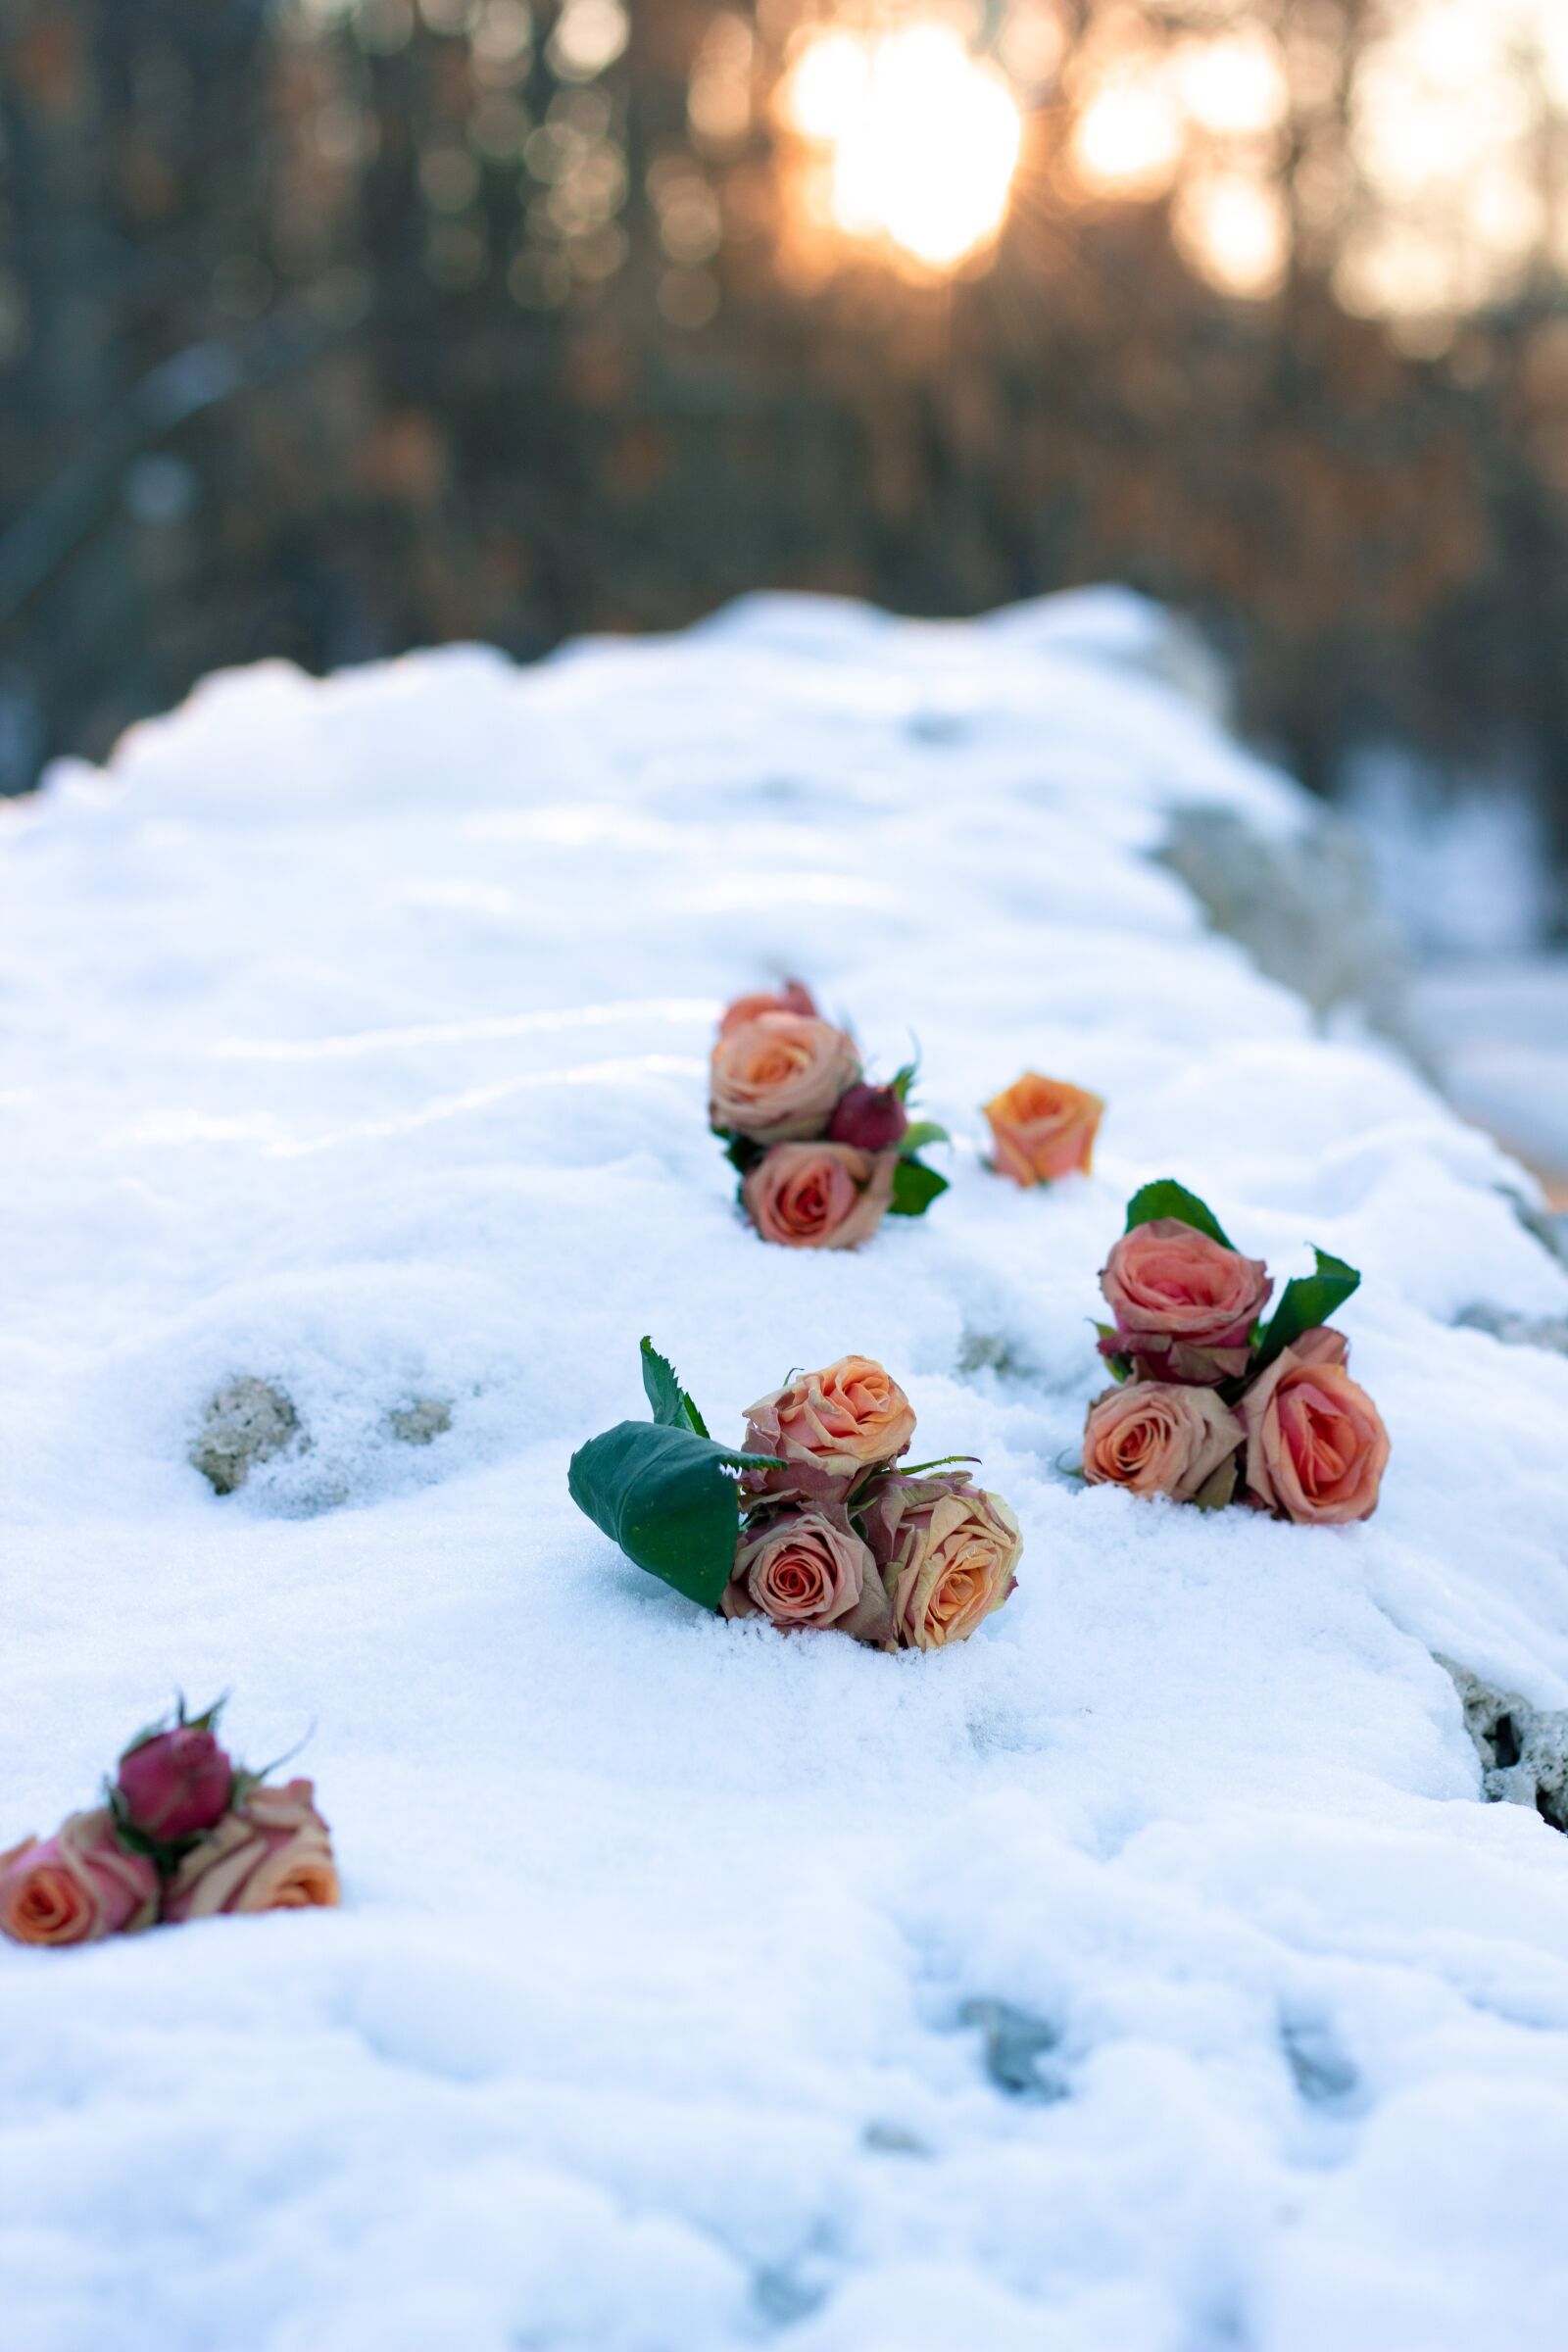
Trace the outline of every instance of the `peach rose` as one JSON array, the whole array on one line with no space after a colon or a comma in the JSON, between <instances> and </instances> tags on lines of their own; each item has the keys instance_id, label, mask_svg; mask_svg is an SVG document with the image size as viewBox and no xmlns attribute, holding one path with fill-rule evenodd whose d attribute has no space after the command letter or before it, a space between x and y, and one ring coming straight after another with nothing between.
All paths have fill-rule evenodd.
<instances>
[{"instance_id":1,"label":"peach rose","mask_svg":"<svg viewBox=\"0 0 1568 2352\"><path fill-rule=\"evenodd\" d=\"M315 1807L313 1784L301 1778L281 1787L258 1786L184 1856L166 1887L163 1915L168 1922L180 1922L221 1914L257 1913L280 1908L336 1906L340 1892L327 1828Z\"/></svg>"},{"instance_id":2,"label":"peach rose","mask_svg":"<svg viewBox=\"0 0 1568 2352\"><path fill-rule=\"evenodd\" d=\"M0 1857L0 1930L17 1943L56 1947L88 1942L148 1927L158 1914L159 1875L150 1858L127 1850L120 1843L112 1815L105 1807L72 1814L53 1837L41 1841L29 1838Z\"/></svg>"},{"instance_id":3,"label":"peach rose","mask_svg":"<svg viewBox=\"0 0 1568 2352\"><path fill-rule=\"evenodd\" d=\"M1297 1523L1334 1524L1366 1520L1375 1511L1390 1451L1389 1436L1374 1402L1347 1372L1348 1344L1340 1333L1321 1327L1306 1332L1264 1371L1242 1397L1237 1408L1247 1433L1246 1481L1250 1494L1268 1508Z\"/></svg>"},{"instance_id":4,"label":"peach rose","mask_svg":"<svg viewBox=\"0 0 1568 2352\"><path fill-rule=\"evenodd\" d=\"M995 1143L997 1168L1024 1187L1052 1181L1073 1172L1090 1172L1095 1138L1105 1106L1101 1097L1030 1071L983 1106Z\"/></svg>"},{"instance_id":5,"label":"peach rose","mask_svg":"<svg viewBox=\"0 0 1568 2352\"><path fill-rule=\"evenodd\" d=\"M1143 1378L1214 1386L1246 1373L1251 1329L1274 1288L1264 1263L1247 1258L1178 1218L1161 1218L1136 1227L1117 1241L1101 1275L1101 1287L1115 1319L1114 1337L1102 1343L1102 1352L1129 1355Z\"/></svg>"},{"instance_id":6,"label":"peach rose","mask_svg":"<svg viewBox=\"0 0 1568 2352\"><path fill-rule=\"evenodd\" d=\"M849 1034L818 1018L776 1010L741 1023L720 1036L712 1052L710 1070L710 1124L717 1132L738 1134L763 1145L823 1135L840 1097L860 1078L860 1060Z\"/></svg>"},{"instance_id":7,"label":"peach rose","mask_svg":"<svg viewBox=\"0 0 1568 2352\"><path fill-rule=\"evenodd\" d=\"M851 1146L822 1142L793 1142L774 1146L743 1178L742 1201L763 1240L786 1247L843 1249L858 1245L874 1233L890 1203L898 1155L894 1152L872 1154Z\"/></svg>"},{"instance_id":8,"label":"peach rose","mask_svg":"<svg viewBox=\"0 0 1568 2352\"><path fill-rule=\"evenodd\" d=\"M818 1017L818 1008L809 991L799 980L790 979L776 992L764 991L744 995L731 1002L720 1017L718 1035L725 1036L734 1028L769 1012L782 1012L813 1018Z\"/></svg>"},{"instance_id":9,"label":"peach rose","mask_svg":"<svg viewBox=\"0 0 1568 2352\"><path fill-rule=\"evenodd\" d=\"M1001 1607L1014 1588L1023 1540L1011 1510L999 1496L973 1488L961 1472L926 1479L894 1477L881 1484L865 1515L866 1538L891 1604L895 1636L900 1645L930 1649L968 1638L987 1615Z\"/></svg>"},{"instance_id":10,"label":"peach rose","mask_svg":"<svg viewBox=\"0 0 1568 2352\"><path fill-rule=\"evenodd\" d=\"M721 1613L735 1618L760 1614L782 1629L832 1627L869 1643L892 1647L892 1611L872 1555L840 1503L789 1510L743 1530L738 1543L733 1577L720 1601Z\"/></svg>"},{"instance_id":11,"label":"peach rose","mask_svg":"<svg viewBox=\"0 0 1568 2352\"><path fill-rule=\"evenodd\" d=\"M1193 1501L1211 1477L1235 1455L1245 1441L1243 1425L1211 1389L1155 1382L1135 1382L1107 1391L1091 1404L1085 1428L1083 1469L1089 1483L1114 1483L1141 1494L1164 1494L1179 1502Z\"/></svg>"},{"instance_id":12,"label":"peach rose","mask_svg":"<svg viewBox=\"0 0 1568 2352\"><path fill-rule=\"evenodd\" d=\"M783 1499L844 1501L854 1484L875 1465L893 1461L907 1451L915 1429L915 1416L905 1393L878 1362L853 1354L820 1371L806 1374L748 1407L742 1450L782 1458L786 1468L748 1474L743 1483L749 1493Z\"/></svg>"}]
</instances>

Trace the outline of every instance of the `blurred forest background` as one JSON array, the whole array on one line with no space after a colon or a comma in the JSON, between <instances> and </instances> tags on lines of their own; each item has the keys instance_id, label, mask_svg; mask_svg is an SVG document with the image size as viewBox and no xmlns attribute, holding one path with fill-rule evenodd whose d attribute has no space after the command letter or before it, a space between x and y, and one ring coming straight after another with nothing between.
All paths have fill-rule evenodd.
<instances>
[{"instance_id":1,"label":"blurred forest background","mask_svg":"<svg viewBox=\"0 0 1568 2352\"><path fill-rule=\"evenodd\" d=\"M277 654L319 669L451 637L483 637L526 658L580 630L667 628L759 585L847 591L913 613L963 613L1076 582L1120 578L1187 609L1236 662L1245 724L1321 789L1393 756L1452 786L1527 797L1568 847L1568 0L966 0L829 6L782 0L4 0L0 53L0 791L23 791L57 751L92 754L213 666Z\"/></svg>"}]
</instances>

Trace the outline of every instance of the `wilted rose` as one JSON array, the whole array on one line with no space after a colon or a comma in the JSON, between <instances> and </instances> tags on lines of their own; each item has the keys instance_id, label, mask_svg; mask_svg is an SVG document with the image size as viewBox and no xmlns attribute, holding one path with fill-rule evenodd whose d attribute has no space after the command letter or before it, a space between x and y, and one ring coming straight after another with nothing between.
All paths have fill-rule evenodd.
<instances>
[{"instance_id":1,"label":"wilted rose","mask_svg":"<svg viewBox=\"0 0 1568 2352\"><path fill-rule=\"evenodd\" d=\"M892 1612L872 1555L841 1504L788 1509L741 1531L732 1578L720 1603L723 1614L736 1618L761 1613L780 1628L834 1628L873 1644L892 1646Z\"/></svg>"},{"instance_id":2,"label":"wilted rose","mask_svg":"<svg viewBox=\"0 0 1568 2352\"><path fill-rule=\"evenodd\" d=\"M808 989L799 979L788 979L778 991L761 991L744 995L731 1002L721 1015L718 1034L721 1038L733 1029L769 1012L782 1012L813 1018L818 1017L818 1008Z\"/></svg>"},{"instance_id":3,"label":"wilted rose","mask_svg":"<svg viewBox=\"0 0 1568 2352\"><path fill-rule=\"evenodd\" d=\"M147 1928L158 1913L159 1876L150 1858L126 1850L119 1841L111 1812L102 1808L73 1814L49 1839L28 1838L0 1857L0 1931L20 1944L63 1947Z\"/></svg>"},{"instance_id":4,"label":"wilted rose","mask_svg":"<svg viewBox=\"0 0 1568 2352\"><path fill-rule=\"evenodd\" d=\"M743 1482L749 1494L766 1494L779 1498L843 1501L858 1479L874 1465L891 1462L908 1450L916 1418L905 1393L877 1361L853 1354L820 1371L805 1374L748 1408L743 1450L781 1458L785 1468L749 1474Z\"/></svg>"},{"instance_id":5,"label":"wilted rose","mask_svg":"<svg viewBox=\"0 0 1568 2352\"><path fill-rule=\"evenodd\" d=\"M895 1638L901 1645L929 1649L968 1638L987 1615L1003 1605L1015 1585L1022 1541L1012 1510L998 1496L972 1487L964 1474L920 1479L892 1477L878 1488L865 1513L866 1537L892 1608Z\"/></svg>"},{"instance_id":6,"label":"wilted rose","mask_svg":"<svg viewBox=\"0 0 1568 2352\"><path fill-rule=\"evenodd\" d=\"M145 1836L162 1844L172 1844L215 1825L228 1805L233 1777L232 1761L206 1725L181 1723L133 1745L121 1757L117 1791L124 1817Z\"/></svg>"},{"instance_id":7,"label":"wilted rose","mask_svg":"<svg viewBox=\"0 0 1568 2352\"><path fill-rule=\"evenodd\" d=\"M1126 1354L1149 1379L1214 1386L1243 1374L1248 1366L1250 1330L1274 1289L1263 1262L1249 1259L1178 1218L1160 1218L1134 1228L1116 1243L1101 1275L1101 1287L1115 1319L1115 1336L1102 1342L1102 1352Z\"/></svg>"},{"instance_id":8,"label":"wilted rose","mask_svg":"<svg viewBox=\"0 0 1568 2352\"><path fill-rule=\"evenodd\" d=\"M1052 1181L1073 1172L1089 1173L1095 1140L1105 1105L1101 1098L1076 1087L1027 1071L1016 1082L983 1106L995 1141L997 1168L1024 1187Z\"/></svg>"},{"instance_id":9,"label":"wilted rose","mask_svg":"<svg viewBox=\"0 0 1568 2352\"><path fill-rule=\"evenodd\" d=\"M298 1779L280 1787L258 1786L185 1855L167 1886L162 1916L174 1923L220 1914L257 1913L280 1908L333 1906L339 1901L339 1885L326 1826L316 1809L312 1782Z\"/></svg>"},{"instance_id":10,"label":"wilted rose","mask_svg":"<svg viewBox=\"0 0 1568 2352\"><path fill-rule=\"evenodd\" d=\"M891 1200L898 1154L891 1152L874 1155L849 1146L824 1142L792 1142L772 1147L742 1181L743 1203L763 1240L786 1247L846 1249L867 1239L877 1228Z\"/></svg>"},{"instance_id":11,"label":"wilted rose","mask_svg":"<svg viewBox=\"0 0 1568 2352\"><path fill-rule=\"evenodd\" d=\"M858 1051L847 1033L816 1017L774 1011L741 1023L721 1035L713 1049L710 1071L710 1125L719 1132L739 1134L763 1145L823 1135L839 1098L860 1078Z\"/></svg>"},{"instance_id":12,"label":"wilted rose","mask_svg":"<svg viewBox=\"0 0 1568 2352\"><path fill-rule=\"evenodd\" d=\"M1191 1501L1245 1442L1245 1433L1239 1420L1211 1389L1157 1382L1132 1382L1098 1396L1089 1409L1084 1438L1083 1470L1089 1483L1114 1483L1140 1494L1164 1494L1179 1502Z\"/></svg>"},{"instance_id":13,"label":"wilted rose","mask_svg":"<svg viewBox=\"0 0 1568 2352\"><path fill-rule=\"evenodd\" d=\"M1365 1520L1375 1511L1390 1451L1390 1439L1375 1403L1347 1371L1348 1344L1340 1333L1321 1327L1308 1331L1276 1358L1241 1398L1237 1409L1247 1433L1246 1483L1250 1493L1267 1507L1298 1523L1334 1524Z\"/></svg>"},{"instance_id":14,"label":"wilted rose","mask_svg":"<svg viewBox=\"0 0 1568 2352\"><path fill-rule=\"evenodd\" d=\"M863 1083L851 1087L836 1104L828 1130L830 1140L854 1145L864 1151L881 1152L899 1144L908 1129L908 1115L904 1101L894 1086L878 1087Z\"/></svg>"}]
</instances>

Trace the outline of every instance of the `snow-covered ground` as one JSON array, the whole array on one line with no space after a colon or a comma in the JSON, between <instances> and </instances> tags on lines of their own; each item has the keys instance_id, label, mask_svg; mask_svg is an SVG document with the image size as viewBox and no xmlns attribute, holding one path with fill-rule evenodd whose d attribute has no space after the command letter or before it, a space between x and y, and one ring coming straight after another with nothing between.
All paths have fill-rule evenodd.
<instances>
[{"instance_id":1,"label":"snow-covered ground","mask_svg":"<svg viewBox=\"0 0 1568 2352\"><path fill-rule=\"evenodd\" d=\"M1544 953L1493 959L1446 959L1423 968L1413 991L1413 1006L1449 1095L1466 1113L1491 1127L1545 1176L1559 1206L1568 1209L1568 955Z\"/></svg>"},{"instance_id":2,"label":"snow-covered ground","mask_svg":"<svg viewBox=\"0 0 1568 2352\"><path fill-rule=\"evenodd\" d=\"M1468 1304L1563 1314L1568 1281L1514 1216L1519 1172L1377 1044L1323 1040L1145 857L1174 802L1217 803L1289 830L1298 801L1141 663L1158 622L1129 600L1086 596L941 628L815 602L762 599L666 643L584 646L530 673L459 650L315 684L277 666L221 678L127 741L108 777L67 773L0 827L0 1474L4 1488L0 1843L55 1822L177 1682L199 1702L232 1685L234 1739L257 1761L303 1734L346 1881L341 1912L214 1922L60 1956L0 1950L0 2345L25 2352L1435 2352L1561 2340L1568 2274L1568 1842L1524 1806L1488 1805L1441 1651L1545 1707L1568 1705L1568 1362L1448 1324ZM569 1449L641 1403L636 1341L650 1331L721 1428L791 1367L869 1351L909 1388L925 1453L977 1450L1026 1532L1021 1591L962 1650L897 1656L709 1618L623 1564L566 1498ZM1095 1274L1136 1183L1172 1172L1284 1280L1319 1241L1365 1270L1344 1323L1395 1441L1380 1515L1334 1533L1148 1505L1063 1475L1096 1379ZM721 997L801 970L889 1071L919 1038L926 1107L959 1134L953 1194L856 1255L770 1251L740 1226L704 1114L706 1047ZM1110 1102L1095 1177L1022 1196L981 1168L975 1105L1032 1063ZM220 1500L186 1459L208 1398L246 1373L286 1389L309 1439ZM1005 2002L1049 2028L1051 2099L1010 2096L990 2074L972 2002ZM450 1403L451 1430L412 1447L388 1418L420 1399Z\"/></svg>"}]
</instances>

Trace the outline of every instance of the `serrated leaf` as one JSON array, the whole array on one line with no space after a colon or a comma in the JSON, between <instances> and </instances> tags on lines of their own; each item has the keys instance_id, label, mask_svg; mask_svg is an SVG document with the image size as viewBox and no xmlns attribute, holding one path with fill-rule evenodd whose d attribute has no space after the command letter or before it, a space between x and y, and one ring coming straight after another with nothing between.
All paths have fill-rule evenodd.
<instances>
[{"instance_id":1,"label":"serrated leaf","mask_svg":"<svg viewBox=\"0 0 1568 2352\"><path fill-rule=\"evenodd\" d=\"M1129 1232L1141 1225L1164 1218L1178 1219L1205 1234L1228 1250L1234 1247L1205 1202L1173 1179L1160 1179L1144 1186L1129 1202L1125 1230Z\"/></svg>"},{"instance_id":2,"label":"serrated leaf","mask_svg":"<svg viewBox=\"0 0 1568 2352\"><path fill-rule=\"evenodd\" d=\"M921 1216L936 1199L949 1188L948 1180L916 1159L901 1159L895 1169L889 1213L909 1216Z\"/></svg>"},{"instance_id":3,"label":"serrated leaf","mask_svg":"<svg viewBox=\"0 0 1568 2352\"><path fill-rule=\"evenodd\" d=\"M701 1605L716 1610L733 1566L739 1524L740 1497L735 1473L746 1468L777 1466L772 1458L739 1453L686 1427L657 1422L623 1422L578 1448L569 1465L568 1488L574 1501L634 1563Z\"/></svg>"},{"instance_id":4,"label":"serrated leaf","mask_svg":"<svg viewBox=\"0 0 1568 2352\"><path fill-rule=\"evenodd\" d=\"M1360 1285L1359 1272L1329 1253L1314 1249L1315 1270L1311 1276L1295 1278L1287 1284L1274 1314L1263 1333L1250 1377L1263 1370L1308 1330L1325 1325Z\"/></svg>"},{"instance_id":5,"label":"serrated leaf","mask_svg":"<svg viewBox=\"0 0 1568 2352\"><path fill-rule=\"evenodd\" d=\"M653 1346L650 1338L644 1335L641 1344L643 1385L656 1422L669 1427L685 1427L704 1439L709 1435L707 1426L689 1395L682 1388L672 1365Z\"/></svg>"},{"instance_id":6,"label":"serrated leaf","mask_svg":"<svg viewBox=\"0 0 1568 2352\"><path fill-rule=\"evenodd\" d=\"M900 1143L899 1148L902 1156L911 1157L928 1145L951 1142L949 1131L937 1121L922 1120L910 1123Z\"/></svg>"}]
</instances>

